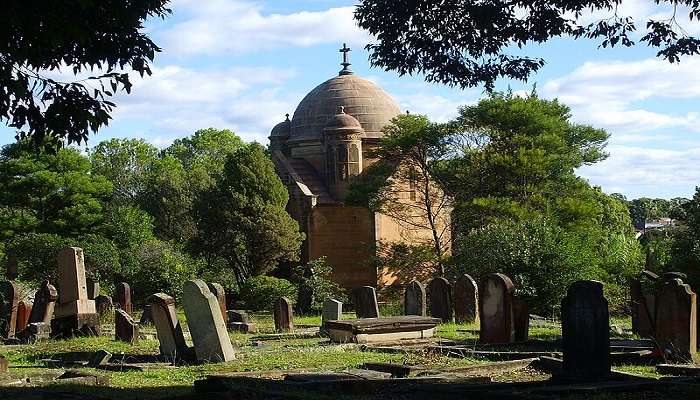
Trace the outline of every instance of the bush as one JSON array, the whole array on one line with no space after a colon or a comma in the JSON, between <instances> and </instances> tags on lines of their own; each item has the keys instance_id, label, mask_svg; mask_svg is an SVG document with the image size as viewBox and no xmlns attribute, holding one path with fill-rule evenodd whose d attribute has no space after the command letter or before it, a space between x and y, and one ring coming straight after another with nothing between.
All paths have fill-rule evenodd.
<instances>
[{"instance_id":1,"label":"bush","mask_svg":"<svg viewBox=\"0 0 700 400\"><path fill-rule=\"evenodd\" d=\"M304 266L300 266L295 269L292 278L298 289L299 296L304 292L312 294L313 301L311 305L311 310L299 310L302 311L311 311L320 312L323 308L324 302L329 299L335 299L342 302L347 302L347 295L342 287L330 279L332 272L332 267L326 261L326 257L321 257L311 261ZM304 277L304 272L310 269L313 273Z\"/></svg>"},{"instance_id":2,"label":"bush","mask_svg":"<svg viewBox=\"0 0 700 400\"><path fill-rule=\"evenodd\" d=\"M296 299L297 289L292 283L287 280L268 276L258 276L250 278L241 286L239 296L245 303L247 309L258 311L272 311L274 303L279 297L286 297L292 300Z\"/></svg>"}]
</instances>

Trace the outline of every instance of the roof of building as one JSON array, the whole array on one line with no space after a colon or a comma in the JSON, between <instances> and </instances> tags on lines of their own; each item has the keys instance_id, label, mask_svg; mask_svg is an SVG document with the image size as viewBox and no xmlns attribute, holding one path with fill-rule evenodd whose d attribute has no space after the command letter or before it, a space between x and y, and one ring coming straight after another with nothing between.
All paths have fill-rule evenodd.
<instances>
[{"instance_id":1,"label":"roof of building","mask_svg":"<svg viewBox=\"0 0 700 400\"><path fill-rule=\"evenodd\" d=\"M340 106L333 117L329 118L323 130L327 132L340 131L346 131L363 132L363 129L360 123L357 119L350 115L345 113L344 106Z\"/></svg>"},{"instance_id":2,"label":"roof of building","mask_svg":"<svg viewBox=\"0 0 700 400\"><path fill-rule=\"evenodd\" d=\"M291 130L291 122L289 118L289 114L286 114L286 119L282 122L277 124L273 128L271 132L270 137L275 137L286 138L290 136Z\"/></svg>"}]
</instances>

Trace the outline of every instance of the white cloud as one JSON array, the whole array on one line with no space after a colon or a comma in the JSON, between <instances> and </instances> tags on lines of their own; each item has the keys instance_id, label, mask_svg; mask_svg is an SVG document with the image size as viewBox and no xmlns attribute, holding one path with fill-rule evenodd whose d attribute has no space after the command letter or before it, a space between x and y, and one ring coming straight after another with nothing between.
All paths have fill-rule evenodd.
<instances>
[{"instance_id":1,"label":"white cloud","mask_svg":"<svg viewBox=\"0 0 700 400\"><path fill-rule=\"evenodd\" d=\"M257 3L240 0L208 0L204 2L197 0L177 0L172 5L176 18L182 16L183 20L155 34L162 37L163 49L169 53L183 56L201 54L244 53L261 50L268 50L287 46L306 47L322 43L334 43L345 42L361 46L369 42L370 36L356 25L353 19L353 7L332 8L322 11L304 11L287 14L265 14L262 6Z\"/></svg>"}]
</instances>

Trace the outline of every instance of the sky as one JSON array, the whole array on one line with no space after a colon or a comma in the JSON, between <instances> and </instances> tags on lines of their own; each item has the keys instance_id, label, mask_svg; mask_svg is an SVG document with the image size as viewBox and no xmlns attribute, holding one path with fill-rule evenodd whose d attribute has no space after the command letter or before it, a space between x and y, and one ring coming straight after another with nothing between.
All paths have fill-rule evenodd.
<instances>
[{"instance_id":1,"label":"sky","mask_svg":"<svg viewBox=\"0 0 700 400\"><path fill-rule=\"evenodd\" d=\"M350 60L355 73L375 82L394 97L403 110L428 115L433 121L444 122L455 116L459 106L473 104L484 97L483 87L464 90L424 82L423 76L404 76L370 67L364 46L374 39L357 27L353 19L354 1L307 0L283 1L217 0L172 0L170 7L174 13L164 20L147 20L146 32L162 49L153 63L153 75L142 79L136 75L131 95L120 93L115 98L117 106L110 124L91 137L88 147L110 138L142 138L159 147L165 147L175 139L188 136L198 129L210 127L231 129L245 140L265 143L272 127L293 112L300 100L317 85L336 75L340 68L341 56L338 50L345 42L351 47ZM700 181L700 57L684 58L680 64L671 64L655 57L655 50L646 47L599 49L597 41L558 39L539 45L531 45L521 50L523 54L543 57L548 63L527 82L500 80L496 88L530 92L534 84L540 97L557 98L572 108L572 121L606 129L611 135L607 148L610 157L602 162L581 168L576 172L608 193L621 193L629 197L691 197ZM633 16L641 29L648 18L662 18L671 11L646 0L625 0L618 12ZM0 145L14 141L14 132L5 126L0 128ZM700 35L700 23L681 21L687 33ZM592 21L602 16L585 16Z\"/></svg>"}]
</instances>

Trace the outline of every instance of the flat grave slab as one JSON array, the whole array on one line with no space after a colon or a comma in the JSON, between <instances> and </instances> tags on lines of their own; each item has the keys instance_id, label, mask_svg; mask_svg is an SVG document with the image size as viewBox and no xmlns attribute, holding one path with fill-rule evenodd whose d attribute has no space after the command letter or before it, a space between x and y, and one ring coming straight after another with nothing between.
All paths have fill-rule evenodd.
<instances>
[{"instance_id":1,"label":"flat grave slab","mask_svg":"<svg viewBox=\"0 0 700 400\"><path fill-rule=\"evenodd\" d=\"M344 343L348 342L363 343L379 342L406 339L419 339L432 337L434 333L434 329L442 320L435 318L411 315L412 316L402 316L378 318L370 318L350 320L330 320L326 322L326 326L328 334L332 342Z\"/></svg>"}]
</instances>

